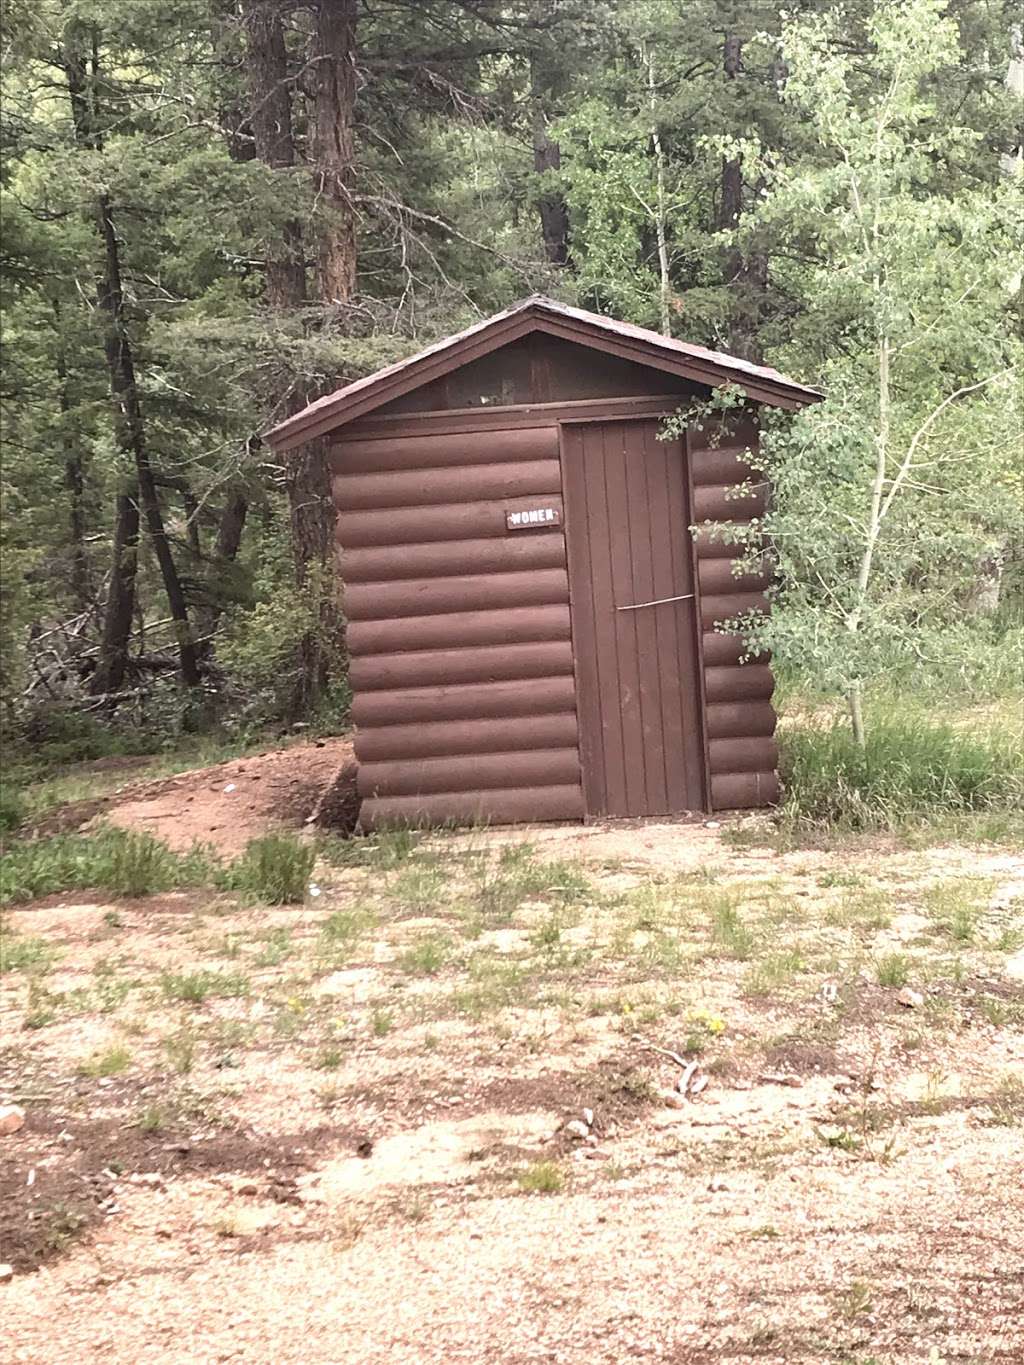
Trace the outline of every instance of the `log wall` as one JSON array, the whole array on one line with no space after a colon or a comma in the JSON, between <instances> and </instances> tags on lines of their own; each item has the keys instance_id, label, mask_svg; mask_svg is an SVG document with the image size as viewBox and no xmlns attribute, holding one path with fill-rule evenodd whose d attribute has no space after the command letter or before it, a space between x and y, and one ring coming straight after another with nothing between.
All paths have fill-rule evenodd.
<instances>
[{"instance_id":1,"label":"log wall","mask_svg":"<svg viewBox=\"0 0 1024 1365\"><path fill-rule=\"evenodd\" d=\"M744 650L739 637L719 630L718 625L755 611L769 610L764 592L771 578L767 566L758 573L735 573L741 547L714 533L714 522L745 522L764 515L768 489L742 457L745 451L756 447L757 431L751 424L730 433L716 433L709 427L689 441L695 526L694 546L700 606L708 763L712 809L746 808L770 805L779 798L778 751L774 737L776 718L771 702L775 682L766 660L740 662Z\"/></svg>"},{"instance_id":2,"label":"log wall","mask_svg":"<svg viewBox=\"0 0 1024 1365\"><path fill-rule=\"evenodd\" d=\"M363 434L348 428L330 450L341 575L345 590L362 828L369 829L393 823L578 819L583 817L565 543L561 527L509 531L507 513L542 506L562 512L558 427L554 425L428 434Z\"/></svg>"}]
</instances>

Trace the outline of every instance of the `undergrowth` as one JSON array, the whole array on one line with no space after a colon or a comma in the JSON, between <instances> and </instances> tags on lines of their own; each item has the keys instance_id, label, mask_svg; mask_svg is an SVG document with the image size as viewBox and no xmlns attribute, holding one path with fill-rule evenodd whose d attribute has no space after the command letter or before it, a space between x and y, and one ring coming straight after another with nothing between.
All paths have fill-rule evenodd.
<instances>
[{"instance_id":1,"label":"undergrowth","mask_svg":"<svg viewBox=\"0 0 1024 1365\"><path fill-rule=\"evenodd\" d=\"M22 903L49 894L83 890L101 890L116 896L136 897L177 890L201 888L237 891L256 900L271 904L300 903L305 897L316 849L287 834L273 834L252 841L234 863L225 865L211 848L196 845L186 853L177 853L151 835L108 827L91 834L66 834L34 839L11 841L0 859L0 904Z\"/></svg>"},{"instance_id":2,"label":"undergrowth","mask_svg":"<svg viewBox=\"0 0 1024 1365\"><path fill-rule=\"evenodd\" d=\"M797 832L830 829L841 832L894 830L909 823L976 814L991 814L994 829L1024 822L1024 757L1020 727L962 729L926 714L896 705L868 714L866 745L859 747L844 719L825 724L809 722L780 734L781 772L785 795L780 814L781 826Z\"/></svg>"}]
</instances>

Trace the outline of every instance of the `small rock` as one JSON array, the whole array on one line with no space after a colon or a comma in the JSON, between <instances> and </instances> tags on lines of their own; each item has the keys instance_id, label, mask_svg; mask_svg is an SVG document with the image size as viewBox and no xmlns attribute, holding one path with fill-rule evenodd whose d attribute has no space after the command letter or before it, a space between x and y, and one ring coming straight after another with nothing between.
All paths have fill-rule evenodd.
<instances>
[{"instance_id":1,"label":"small rock","mask_svg":"<svg viewBox=\"0 0 1024 1365\"><path fill-rule=\"evenodd\" d=\"M790 1074L776 1074L766 1073L761 1075L760 1080L762 1083L773 1084L795 1088L800 1088L803 1084L802 1080L798 1077Z\"/></svg>"},{"instance_id":2,"label":"small rock","mask_svg":"<svg viewBox=\"0 0 1024 1365\"><path fill-rule=\"evenodd\" d=\"M674 1109L683 1109L688 1107L688 1103L684 1096L677 1091L664 1091L661 1097L665 1106Z\"/></svg>"},{"instance_id":3,"label":"small rock","mask_svg":"<svg viewBox=\"0 0 1024 1365\"><path fill-rule=\"evenodd\" d=\"M372 1140L365 1138L358 1141L355 1148L356 1155L364 1159L368 1159L372 1155L373 1149L373 1144Z\"/></svg>"},{"instance_id":4,"label":"small rock","mask_svg":"<svg viewBox=\"0 0 1024 1365\"><path fill-rule=\"evenodd\" d=\"M0 1264L0 1283L5 1283L9 1281L13 1278L13 1267L9 1264Z\"/></svg>"},{"instance_id":5,"label":"small rock","mask_svg":"<svg viewBox=\"0 0 1024 1365\"><path fill-rule=\"evenodd\" d=\"M594 1113L592 1109L584 1108L582 1112L583 1120L587 1125L588 1127L592 1127L594 1122Z\"/></svg>"},{"instance_id":6,"label":"small rock","mask_svg":"<svg viewBox=\"0 0 1024 1365\"><path fill-rule=\"evenodd\" d=\"M580 1120L572 1120L565 1124L565 1131L572 1136L583 1140L589 1136L589 1126Z\"/></svg>"},{"instance_id":7,"label":"small rock","mask_svg":"<svg viewBox=\"0 0 1024 1365\"><path fill-rule=\"evenodd\" d=\"M911 1009L918 1008L924 1004L924 995L906 986L901 988L897 995L897 1002L903 1006Z\"/></svg>"},{"instance_id":8,"label":"small rock","mask_svg":"<svg viewBox=\"0 0 1024 1365\"><path fill-rule=\"evenodd\" d=\"M25 1120L25 1112L20 1106L11 1104L0 1108L0 1136L12 1135L23 1127Z\"/></svg>"},{"instance_id":9,"label":"small rock","mask_svg":"<svg viewBox=\"0 0 1024 1365\"><path fill-rule=\"evenodd\" d=\"M707 1188L712 1193L725 1191L729 1188L721 1177L715 1176L710 1181Z\"/></svg>"}]
</instances>

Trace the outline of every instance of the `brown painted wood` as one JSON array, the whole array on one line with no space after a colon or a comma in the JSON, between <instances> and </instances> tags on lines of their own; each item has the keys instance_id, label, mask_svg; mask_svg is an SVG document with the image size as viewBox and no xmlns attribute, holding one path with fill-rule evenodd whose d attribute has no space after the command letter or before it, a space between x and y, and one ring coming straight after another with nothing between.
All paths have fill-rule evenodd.
<instances>
[{"instance_id":1,"label":"brown painted wood","mask_svg":"<svg viewBox=\"0 0 1024 1365\"><path fill-rule=\"evenodd\" d=\"M672 414L680 405L680 395L676 393L660 393L647 396L620 396L608 398L452 409L438 409L419 412L390 414L385 410L345 427L343 441L351 438L361 440L389 439L396 435L440 434L467 432L491 432L575 421L588 421L644 415L657 416Z\"/></svg>"},{"instance_id":2,"label":"brown painted wood","mask_svg":"<svg viewBox=\"0 0 1024 1365\"><path fill-rule=\"evenodd\" d=\"M344 582L351 584L461 574L504 572L561 567L565 565L564 537L556 528L535 530L502 538L460 539L403 545L397 554L393 546L359 548L343 551L340 562Z\"/></svg>"},{"instance_id":3,"label":"brown painted wood","mask_svg":"<svg viewBox=\"0 0 1024 1365\"><path fill-rule=\"evenodd\" d=\"M724 738L711 740L709 744L709 765L713 775L743 772L774 771L778 763L778 747L775 740L768 736L746 736L737 738Z\"/></svg>"},{"instance_id":4,"label":"brown painted wood","mask_svg":"<svg viewBox=\"0 0 1024 1365\"><path fill-rule=\"evenodd\" d=\"M746 700L766 700L770 698L774 689L774 679L769 666L751 663L737 666L707 667L705 671L708 703L719 702L732 702Z\"/></svg>"},{"instance_id":5,"label":"brown painted wood","mask_svg":"<svg viewBox=\"0 0 1024 1365\"><path fill-rule=\"evenodd\" d=\"M555 786L448 793L363 800L360 810L359 825L366 832L396 826L427 827L446 821L487 825L499 825L541 821L579 821L585 812L582 789L578 782Z\"/></svg>"},{"instance_id":6,"label":"brown painted wood","mask_svg":"<svg viewBox=\"0 0 1024 1365\"><path fill-rule=\"evenodd\" d=\"M389 434L373 438L354 438L347 430L342 439L330 447L329 456L332 472L343 474L376 473L387 471L435 469L519 461L525 459L558 458L558 428L553 422L545 427L533 425L501 430L481 430L478 422L465 431L453 433L424 432L411 435Z\"/></svg>"},{"instance_id":7,"label":"brown painted wood","mask_svg":"<svg viewBox=\"0 0 1024 1365\"><path fill-rule=\"evenodd\" d=\"M570 617L567 603L553 605L467 612L455 612L409 618L384 619L349 623L346 634L346 645L351 656L459 646L506 644L570 639Z\"/></svg>"},{"instance_id":8,"label":"brown painted wood","mask_svg":"<svg viewBox=\"0 0 1024 1365\"><path fill-rule=\"evenodd\" d=\"M352 659L350 667L351 687L357 691L389 690L464 682L469 683L520 680L560 676L572 671L572 644L566 640L505 645L479 646L369 655Z\"/></svg>"},{"instance_id":9,"label":"brown painted wood","mask_svg":"<svg viewBox=\"0 0 1024 1365\"><path fill-rule=\"evenodd\" d=\"M576 715L572 710L547 714L532 714L526 717L469 721L434 722L429 725L415 724L399 724L371 729L362 728L356 735L355 746L356 757L361 762L445 756L468 753L485 753L575 747L578 739Z\"/></svg>"},{"instance_id":10,"label":"brown painted wood","mask_svg":"<svg viewBox=\"0 0 1024 1365\"><path fill-rule=\"evenodd\" d=\"M525 716L575 707L575 684L571 673L564 677L533 680L527 688L520 681L510 682L454 685L360 693L354 696L351 711L353 723L358 727L416 722Z\"/></svg>"},{"instance_id":11,"label":"brown painted wood","mask_svg":"<svg viewBox=\"0 0 1024 1365\"><path fill-rule=\"evenodd\" d=\"M369 474L336 474L331 481L336 505L346 510L414 507L457 502L463 499L500 499L516 497L541 497L562 492L559 463L549 458L479 466L466 466L449 469L408 470Z\"/></svg>"},{"instance_id":12,"label":"brown painted wood","mask_svg":"<svg viewBox=\"0 0 1024 1365\"><path fill-rule=\"evenodd\" d=\"M567 748L518 752L460 755L433 758L391 760L361 764L357 776L357 789L362 798L528 787L570 785L579 781L580 772L578 751L575 745Z\"/></svg>"},{"instance_id":13,"label":"brown painted wood","mask_svg":"<svg viewBox=\"0 0 1024 1365\"><path fill-rule=\"evenodd\" d=\"M554 604L566 601L568 591L566 573L561 569L417 580L380 584L352 584L344 593L345 612L349 619L360 620L435 614L447 611L478 610L491 608Z\"/></svg>"},{"instance_id":14,"label":"brown painted wood","mask_svg":"<svg viewBox=\"0 0 1024 1365\"><path fill-rule=\"evenodd\" d=\"M706 520L718 522L744 522L763 515L767 505L767 486L763 484L736 485L722 484L710 484L694 489L694 522L700 523Z\"/></svg>"},{"instance_id":15,"label":"brown painted wood","mask_svg":"<svg viewBox=\"0 0 1024 1365\"><path fill-rule=\"evenodd\" d=\"M699 487L710 485L735 485L751 479L759 483L763 476L754 473L750 465L742 458L748 447L740 447L692 448L691 455L694 486Z\"/></svg>"},{"instance_id":16,"label":"brown painted wood","mask_svg":"<svg viewBox=\"0 0 1024 1365\"><path fill-rule=\"evenodd\" d=\"M711 806L713 810L750 809L776 804L780 794L780 785L777 773L773 771L722 774L713 776L711 782Z\"/></svg>"},{"instance_id":17,"label":"brown painted wood","mask_svg":"<svg viewBox=\"0 0 1024 1365\"><path fill-rule=\"evenodd\" d=\"M744 545L727 538L723 538L718 523L703 522L696 527L693 536L695 554L698 560L711 559L734 559L742 556L746 553Z\"/></svg>"},{"instance_id":18,"label":"brown painted wood","mask_svg":"<svg viewBox=\"0 0 1024 1365\"><path fill-rule=\"evenodd\" d=\"M505 538L508 533L506 515L508 511L528 510L542 503L558 512L564 518L561 494L546 494L539 496L450 503L425 507L393 508L378 510L338 511L336 532L337 543L343 548L400 546L412 543L441 542L490 537Z\"/></svg>"},{"instance_id":19,"label":"brown painted wood","mask_svg":"<svg viewBox=\"0 0 1024 1365\"><path fill-rule=\"evenodd\" d=\"M732 560L721 558L711 558L699 562L698 577L702 594L723 595L730 593L762 592L771 582L771 568L764 562L758 570L735 573L736 563Z\"/></svg>"},{"instance_id":20,"label":"brown painted wood","mask_svg":"<svg viewBox=\"0 0 1024 1365\"><path fill-rule=\"evenodd\" d=\"M651 621L637 620L638 612L616 610L646 600L656 581L672 589L658 596L683 596L694 592L687 528L690 521L681 443L657 441L658 422L623 421L563 427L562 452L573 630L585 795L590 814L641 815L703 807L703 745L699 714L693 599L639 609L654 614Z\"/></svg>"},{"instance_id":21,"label":"brown painted wood","mask_svg":"<svg viewBox=\"0 0 1024 1365\"><path fill-rule=\"evenodd\" d=\"M704 631L714 631L718 624L744 617L751 612L767 613L769 609L769 601L762 592L735 592L715 596L702 594L700 606L701 625Z\"/></svg>"},{"instance_id":22,"label":"brown painted wood","mask_svg":"<svg viewBox=\"0 0 1024 1365\"><path fill-rule=\"evenodd\" d=\"M777 722L776 714L770 701L712 702L706 709L706 728L709 740L726 739L749 736L770 736L774 734Z\"/></svg>"}]
</instances>

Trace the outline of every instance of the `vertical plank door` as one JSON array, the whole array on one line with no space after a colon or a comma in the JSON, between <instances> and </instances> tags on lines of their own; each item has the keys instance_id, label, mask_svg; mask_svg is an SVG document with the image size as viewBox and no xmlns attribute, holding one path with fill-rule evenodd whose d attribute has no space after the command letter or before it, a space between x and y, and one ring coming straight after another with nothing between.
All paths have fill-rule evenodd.
<instances>
[{"instance_id":1,"label":"vertical plank door","mask_svg":"<svg viewBox=\"0 0 1024 1365\"><path fill-rule=\"evenodd\" d=\"M590 815L639 816L700 810L706 806L695 618L696 612L689 527L691 520L682 441L658 441L658 419L563 424L561 448L569 573L571 619L585 802Z\"/></svg>"}]
</instances>

